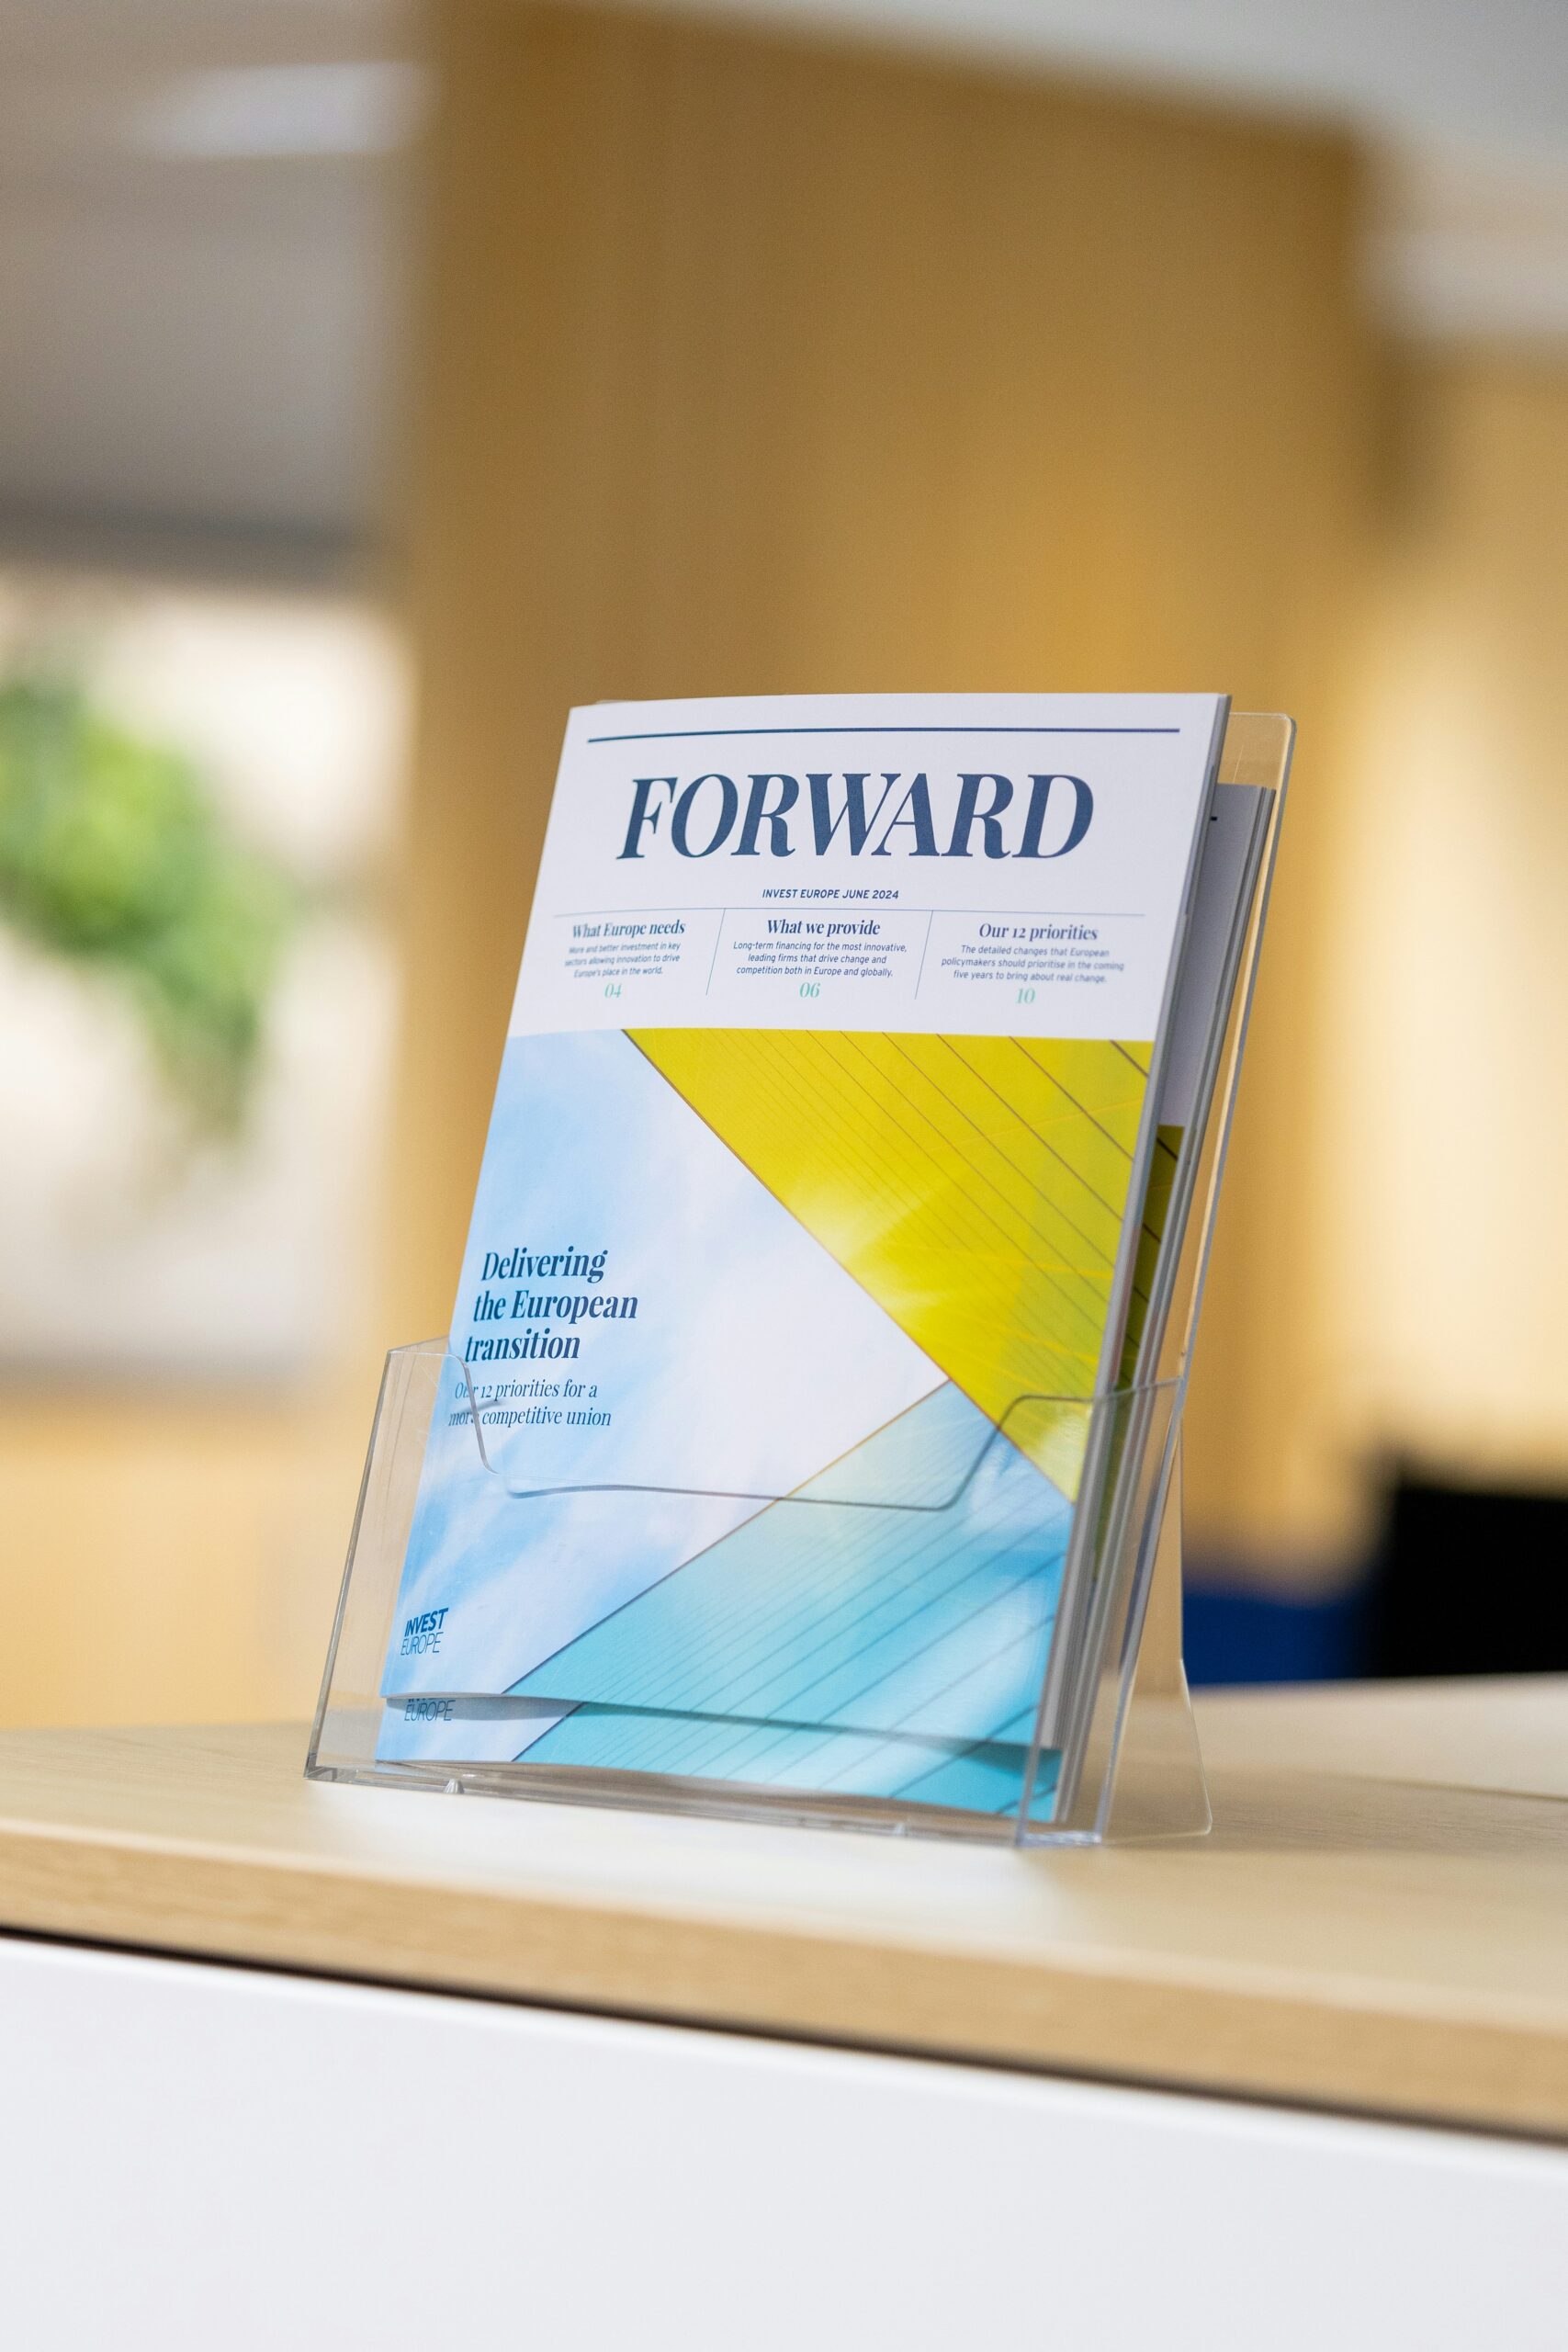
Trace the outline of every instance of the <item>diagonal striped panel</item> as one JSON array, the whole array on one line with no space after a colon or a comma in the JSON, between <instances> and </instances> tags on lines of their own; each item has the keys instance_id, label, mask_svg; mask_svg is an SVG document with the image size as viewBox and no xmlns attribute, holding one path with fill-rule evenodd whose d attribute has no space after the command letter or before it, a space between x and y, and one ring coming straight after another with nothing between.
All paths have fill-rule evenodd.
<instances>
[{"instance_id":1,"label":"diagonal striped panel","mask_svg":"<svg viewBox=\"0 0 1568 2352\"><path fill-rule=\"evenodd\" d=\"M932 1776L945 1787L983 1770L969 1751L998 1746L998 1804L1021 1772L1052 1629L1072 1510L1062 1494L1009 1443L994 1441L959 1496L935 1510L776 1503L570 1644L513 1687L513 1693L580 1710L526 1750L530 1759L729 1778L756 1783L918 1795L924 1802L957 1802L914 1786ZM976 1407L948 1385L865 1443L865 1453L901 1453L907 1437L940 1448L957 1431L970 1454L987 1428Z\"/></svg>"},{"instance_id":2,"label":"diagonal striped panel","mask_svg":"<svg viewBox=\"0 0 1568 2352\"><path fill-rule=\"evenodd\" d=\"M684 1030L631 1032L632 1041L774 1195L994 1422L1022 1395L1087 1396L1095 1385L1151 1055L1148 1045L879 1034ZM1043 1465L1071 1477L1068 1461Z\"/></svg>"},{"instance_id":3,"label":"diagonal striped panel","mask_svg":"<svg viewBox=\"0 0 1568 2352\"><path fill-rule=\"evenodd\" d=\"M837 1796L878 1798L971 1812L1014 1815L1021 1805L1029 1760L1029 1730L1011 1741L940 1742L899 1735L870 1735L830 1727L790 1728L774 1734L764 1755L759 1753L755 1735L742 1724L581 1705L516 1757L521 1764L611 1769ZM1049 1821L1054 1812L1058 1760L1055 1751L1043 1751L1034 1782L1031 1817Z\"/></svg>"}]
</instances>

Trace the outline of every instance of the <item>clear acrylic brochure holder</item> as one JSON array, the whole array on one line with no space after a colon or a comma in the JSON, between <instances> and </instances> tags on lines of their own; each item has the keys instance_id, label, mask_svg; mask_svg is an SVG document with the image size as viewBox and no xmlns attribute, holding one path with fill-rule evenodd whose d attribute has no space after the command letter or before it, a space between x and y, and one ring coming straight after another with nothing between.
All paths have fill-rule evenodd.
<instances>
[{"instance_id":1,"label":"clear acrylic brochure holder","mask_svg":"<svg viewBox=\"0 0 1568 2352\"><path fill-rule=\"evenodd\" d=\"M1233 713L1225 737L1220 781L1263 787L1261 854L1235 947L1236 981L1225 1030L1213 1044L1202 1143L1176 1180L1190 1204L1179 1258L1163 1271L1161 1316L1125 1386L1090 1396L1021 1396L981 1440L969 1423L916 1445L885 1444L790 1490L771 1482L766 1461L669 1485L649 1473L604 1488L551 1487L524 1433L488 1422L468 1371L439 1340L395 1349L388 1357L306 1770L316 1779L1047 1845L1203 1833L1211 1815L1179 1649L1181 1423L1190 1358L1267 905L1293 732L1283 718ZM608 1530L674 1494L750 1503L773 1537L728 1570L694 1648L657 1597L508 1692L445 1690L398 1702L443 1728L439 1757L386 1754L384 1682L428 1439L437 1420L471 1452L470 1472L501 1512L523 1514L566 1491L604 1508ZM918 1603L937 1633L921 1657L879 1674ZM956 1699L978 1679L999 1693L985 1738L976 1738ZM1028 1478L1028 1463L1050 1467L1055 1485Z\"/></svg>"}]
</instances>

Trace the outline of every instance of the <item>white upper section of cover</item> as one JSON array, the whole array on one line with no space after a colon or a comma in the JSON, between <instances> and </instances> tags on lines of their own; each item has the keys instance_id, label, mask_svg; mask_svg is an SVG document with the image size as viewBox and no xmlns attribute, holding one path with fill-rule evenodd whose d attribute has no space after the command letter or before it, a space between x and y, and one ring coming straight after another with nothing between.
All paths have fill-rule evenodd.
<instances>
[{"instance_id":1,"label":"white upper section of cover","mask_svg":"<svg viewBox=\"0 0 1568 2352\"><path fill-rule=\"evenodd\" d=\"M1225 708L1223 696L918 695L766 698L595 706L570 715L512 1023L512 1034L670 1026L777 1027L1154 1040L1189 902L1198 826L1207 807Z\"/></svg>"}]
</instances>

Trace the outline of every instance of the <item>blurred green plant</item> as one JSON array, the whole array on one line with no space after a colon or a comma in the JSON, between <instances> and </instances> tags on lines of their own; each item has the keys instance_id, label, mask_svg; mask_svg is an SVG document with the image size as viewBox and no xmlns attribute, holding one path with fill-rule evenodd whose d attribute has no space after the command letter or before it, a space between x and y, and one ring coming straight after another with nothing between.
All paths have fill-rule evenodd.
<instances>
[{"instance_id":1,"label":"blurred green plant","mask_svg":"<svg viewBox=\"0 0 1568 2352\"><path fill-rule=\"evenodd\" d=\"M96 708L79 683L20 673L0 684L0 912L22 933L77 966L110 976L129 990L166 1076L202 1127L232 1135L242 1122L260 1058L267 997L299 906L298 893L279 868L231 833L197 769L178 751L141 739Z\"/></svg>"}]
</instances>

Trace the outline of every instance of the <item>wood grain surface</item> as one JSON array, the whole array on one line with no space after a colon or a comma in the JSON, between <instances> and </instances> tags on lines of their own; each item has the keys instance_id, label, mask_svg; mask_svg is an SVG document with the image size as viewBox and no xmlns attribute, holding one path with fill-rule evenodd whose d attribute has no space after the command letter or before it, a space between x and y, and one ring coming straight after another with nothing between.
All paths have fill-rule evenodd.
<instances>
[{"instance_id":1,"label":"wood grain surface","mask_svg":"<svg viewBox=\"0 0 1568 2352\"><path fill-rule=\"evenodd\" d=\"M0 1922L8 1929L1000 2064L1568 2137L1568 1814L1562 1772L1568 1683L1212 1699L1201 1712L1219 1826L1206 1842L1033 1853L709 1821L306 1783L302 1726L0 1735Z\"/></svg>"}]
</instances>

